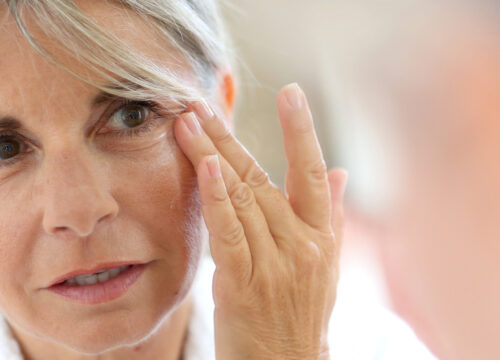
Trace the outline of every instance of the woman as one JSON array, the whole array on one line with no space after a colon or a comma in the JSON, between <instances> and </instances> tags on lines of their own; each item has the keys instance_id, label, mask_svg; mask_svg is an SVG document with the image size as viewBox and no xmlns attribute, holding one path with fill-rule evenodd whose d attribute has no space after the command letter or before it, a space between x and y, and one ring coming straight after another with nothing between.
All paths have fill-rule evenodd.
<instances>
[{"instance_id":1,"label":"woman","mask_svg":"<svg viewBox=\"0 0 500 360\"><path fill-rule=\"evenodd\" d=\"M191 316L197 311L190 291L205 249L208 245L217 268L213 280L215 343L216 359L328 359L330 347L327 339L328 323L336 297L338 255L342 232L342 196L347 174L339 169L331 171L328 178L305 96L297 85L288 85L279 93L277 102L289 166L286 197L230 133L236 83L228 65L223 30L213 1L76 1L7 1L1 2L1 56L0 172L2 219L0 243L0 306L13 341L7 344L26 359L193 359L189 347L196 333Z\"/></svg>"},{"instance_id":2,"label":"woman","mask_svg":"<svg viewBox=\"0 0 500 360\"><path fill-rule=\"evenodd\" d=\"M2 48L8 55L2 59L2 74L7 88L2 91L3 116L2 153L2 207L13 217L2 224L2 273L17 274L2 282L1 307L27 358L74 358L76 353L95 354L108 352L108 358L179 358L191 302L187 296L206 242L203 227L203 217L210 234L210 247L217 269L214 280L216 347L218 359L235 359L244 354L250 358L327 358L326 327L335 297L338 238L334 237L330 222L329 192L326 173L303 93L295 85L285 88L278 99L291 168L289 175L289 200L269 182L264 172L227 131L223 119L230 119L234 101L234 80L226 65L213 2L196 3L130 2L129 6L97 1L78 2L74 8L62 1L22 3L10 1L3 5ZM87 81L75 79L30 49L20 35L32 36L53 58ZM333 207L339 212L345 175L342 171L332 172L338 200ZM121 348L143 340L155 331L155 339L143 348ZM99 95L88 82L100 87L107 80L115 90ZM26 33L20 34L15 21L25 13ZM45 31L54 31L64 42L55 41ZM108 37L98 31L99 25L117 37ZM124 103L120 96L141 101ZM71 44L70 31L80 38ZM216 117L208 103L221 115ZM138 14L150 17L144 22ZM87 275L101 273L101 278Z\"/></svg>"}]
</instances>

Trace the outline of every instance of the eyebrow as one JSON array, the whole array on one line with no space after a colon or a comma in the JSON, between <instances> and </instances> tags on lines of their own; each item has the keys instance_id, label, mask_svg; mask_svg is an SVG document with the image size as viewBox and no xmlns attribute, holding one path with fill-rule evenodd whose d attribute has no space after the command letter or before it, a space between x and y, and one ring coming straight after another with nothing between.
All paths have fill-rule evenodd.
<instances>
[{"instance_id":1,"label":"eyebrow","mask_svg":"<svg viewBox=\"0 0 500 360\"><path fill-rule=\"evenodd\" d=\"M125 98L117 95L105 92L102 90L98 93L90 100L89 107L91 110L106 102L114 100L124 100ZM3 116L0 113L0 130L14 130L25 129L24 125L20 120L15 117L11 115L7 115ZM144 87L127 79L119 78L118 80L118 84L108 84L104 87L120 90L133 88L138 89L144 89ZM184 111L187 107L183 107Z\"/></svg>"},{"instance_id":2,"label":"eyebrow","mask_svg":"<svg viewBox=\"0 0 500 360\"><path fill-rule=\"evenodd\" d=\"M137 83L133 82L128 79L120 78L117 79L119 83L112 84L108 84L104 87L109 88L116 90L132 89L139 90L144 90L145 88ZM102 91L101 91L91 99L90 105L89 103L91 109L97 107L97 106L110 100L120 99L124 99L123 97Z\"/></svg>"},{"instance_id":3,"label":"eyebrow","mask_svg":"<svg viewBox=\"0 0 500 360\"><path fill-rule=\"evenodd\" d=\"M17 118L11 115L0 116L0 130L18 130L24 128L23 123ZM93 109L98 106L108 101L116 99L120 99L121 97L101 91L92 98L90 102L90 108Z\"/></svg>"},{"instance_id":4,"label":"eyebrow","mask_svg":"<svg viewBox=\"0 0 500 360\"><path fill-rule=\"evenodd\" d=\"M17 119L16 118L9 115L0 118L0 130L16 130L24 127L23 126L22 123Z\"/></svg>"},{"instance_id":5,"label":"eyebrow","mask_svg":"<svg viewBox=\"0 0 500 360\"><path fill-rule=\"evenodd\" d=\"M94 108L101 104L114 99L119 98L118 96L102 92L100 92L92 98L90 102L90 108Z\"/></svg>"},{"instance_id":6,"label":"eyebrow","mask_svg":"<svg viewBox=\"0 0 500 360\"><path fill-rule=\"evenodd\" d=\"M4 116L0 116L0 130L6 131L7 130L13 131L16 130L25 129L23 123L17 118L11 115L6 115ZM96 107L101 104L114 99L119 99L119 97L101 92L94 97L91 101L90 105L92 109Z\"/></svg>"}]
</instances>

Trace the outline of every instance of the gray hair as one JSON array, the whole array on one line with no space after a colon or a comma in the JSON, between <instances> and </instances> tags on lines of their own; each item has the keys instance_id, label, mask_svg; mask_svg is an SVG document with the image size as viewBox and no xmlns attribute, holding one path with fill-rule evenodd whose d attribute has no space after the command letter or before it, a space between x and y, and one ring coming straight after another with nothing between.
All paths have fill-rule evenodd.
<instances>
[{"instance_id":1,"label":"gray hair","mask_svg":"<svg viewBox=\"0 0 500 360\"><path fill-rule=\"evenodd\" d=\"M161 66L134 50L116 36L105 31L79 9L72 0L4 0L23 35L36 50L57 66L79 79L105 92L116 96L133 99L143 99L181 103L195 100L202 96L199 91L191 86L170 68ZM228 40L219 12L216 0L119 0L113 2L119 6L127 7L135 12L157 31L162 38L180 54L201 81L203 89L208 91L214 83L216 69L228 64ZM109 81L109 85L105 86L81 76L59 62L40 45L27 30L24 20L24 14L27 10L34 18L36 23L47 34L58 41L77 60Z\"/></svg>"}]
</instances>

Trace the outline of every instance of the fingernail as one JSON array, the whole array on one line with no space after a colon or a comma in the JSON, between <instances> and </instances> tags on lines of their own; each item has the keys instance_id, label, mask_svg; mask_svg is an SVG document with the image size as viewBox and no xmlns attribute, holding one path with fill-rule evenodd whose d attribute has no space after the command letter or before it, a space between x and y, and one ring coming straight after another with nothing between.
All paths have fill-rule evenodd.
<instances>
[{"instance_id":1,"label":"fingernail","mask_svg":"<svg viewBox=\"0 0 500 360\"><path fill-rule=\"evenodd\" d=\"M201 135L202 133L201 127L194 113L190 112L185 114L184 114L183 118L185 122L186 125L192 134L196 136Z\"/></svg>"},{"instance_id":2,"label":"fingernail","mask_svg":"<svg viewBox=\"0 0 500 360\"><path fill-rule=\"evenodd\" d=\"M202 101L194 102L193 106L196 112L202 121L207 121L213 118L214 117L214 113L213 112L205 100L200 100Z\"/></svg>"},{"instance_id":3,"label":"fingernail","mask_svg":"<svg viewBox=\"0 0 500 360\"><path fill-rule=\"evenodd\" d=\"M288 85L285 89L285 96L290 107L294 110L299 110L301 109L303 105L302 92L298 84L296 83L292 83L294 84Z\"/></svg>"},{"instance_id":4,"label":"fingernail","mask_svg":"<svg viewBox=\"0 0 500 360\"><path fill-rule=\"evenodd\" d=\"M211 177L215 179L222 177L221 173L219 160L217 155L211 155L213 156L209 156L207 163L208 170Z\"/></svg>"}]
</instances>

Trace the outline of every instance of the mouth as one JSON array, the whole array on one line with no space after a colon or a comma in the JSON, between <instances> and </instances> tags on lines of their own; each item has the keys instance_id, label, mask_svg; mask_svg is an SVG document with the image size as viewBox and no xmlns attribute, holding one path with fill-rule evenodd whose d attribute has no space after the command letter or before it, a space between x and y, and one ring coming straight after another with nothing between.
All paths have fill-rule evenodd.
<instances>
[{"instance_id":1,"label":"mouth","mask_svg":"<svg viewBox=\"0 0 500 360\"><path fill-rule=\"evenodd\" d=\"M134 262L117 262L113 263L99 264L90 269L78 269L65 274L53 281L49 287L60 285L80 286L91 285L104 282L113 278L135 265L139 265L142 263Z\"/></svg>"},{"instance_id":2,"label":"mouth","mask_svg":"<svg viewBox=\"0 0 500 360\"><path fill-rule=\"evenodd\" d=\"M118 266L102 268L97 271L86 271L84 272L78 271L79 275L64 278L57 281L46 289L51 292L73 302L90 305L96 305L109 302L125 295L128 291L137 281L145 271L150 263L136 263Z\"/></svg>"}]
</instances>

